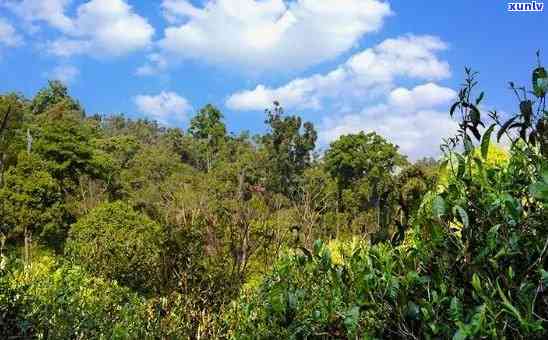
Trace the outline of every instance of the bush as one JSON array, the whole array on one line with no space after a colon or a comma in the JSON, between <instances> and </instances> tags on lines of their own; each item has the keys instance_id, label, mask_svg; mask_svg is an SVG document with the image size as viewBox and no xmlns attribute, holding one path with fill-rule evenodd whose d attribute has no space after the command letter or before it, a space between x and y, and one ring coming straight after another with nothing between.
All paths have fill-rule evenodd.
<instances>
[{"instance_id":1,"label":"bush","mask_svg":"<svg viewBox=\"0 0 548 340\"><path fill-rule=\"evenodd\" d=\"M60 265L52 256L42 256L34 261L25 271L18 270L7 274L0 279L5 289L0 297L13 302L14 311L9 312L14 316L12 325L18 325L20 331L9 333L10 335L19 334L24 337L32 333L33 338L60 339L78 338L83 339L127 339L141 337L147 335L147 317L145 300L128 289L105 279L91 276L82 268Z\"/></svg>"},{"instance_id":2,"label":"bush","mask_svg":"<svg viewBox=\"0 0 548 340\"><path fill-rule=\"evenodd\" d=\"M150 292L160 286L162 268L161 264L162 234L161 227L147 217L134 211L130 206L122 202L104 204L96 208L73 225L69 233L69 238L65 249L67 257L75 263L81 265L92 273L116 280L122 284L142 292Z\"/></svg>"}]
</instances>

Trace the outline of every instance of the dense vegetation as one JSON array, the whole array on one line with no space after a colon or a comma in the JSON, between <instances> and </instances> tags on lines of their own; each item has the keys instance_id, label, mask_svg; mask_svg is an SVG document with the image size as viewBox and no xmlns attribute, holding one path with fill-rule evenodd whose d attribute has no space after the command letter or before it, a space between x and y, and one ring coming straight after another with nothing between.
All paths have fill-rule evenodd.
<instances>
[{"instance_id":1,"label":"dense vegetation","mask_svg":"<svg viewBox=\"0 0 548 340\"><path fill-rule=\"evenodd\" d=\"M286 115L278 102L266 114L264 135L228 134L221 111L208 104L191 120L188 131L163 127L152 121L127 119L123 115L89 116L61 83L51 82L31 100L14 93L0 95L0 338L86 339L189 338L281 339L332 338L546 338L548 334L548 147L547 74L540 64L534 71L531 91L509 84L519 100L519 112L510 118L480 111L484 94L477 91L477 74L467 69L465 82L449 112L460 124L459 133L443 142L441 160L426 159L411 163L393 144L374 132L341 136L322 154L315 154L317 135L313 125L296 116ZM492 142L507 139L509 151Z\"/></svg>"}]
</instances>

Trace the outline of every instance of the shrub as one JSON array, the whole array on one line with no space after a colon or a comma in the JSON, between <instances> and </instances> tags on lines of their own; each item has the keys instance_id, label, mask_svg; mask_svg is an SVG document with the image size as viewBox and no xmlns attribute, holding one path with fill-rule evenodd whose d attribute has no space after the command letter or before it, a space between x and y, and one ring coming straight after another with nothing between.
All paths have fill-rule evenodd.
<instances>
[{"instance_id":1,"label":"shrub","mask_svg":"<svg viewBox=\"0 0 548 340\"><path fill-rule=\"evenodd\" d=\"M128 205L122 202L104 204L96 208L73 225L70 231L65 251L67 256L75 263L81 265L92 273L116 280L122 284L142 292L149 292L158 287L160 282L161 266L162 231L160 226L145 216L135 211Z\"/></svg>"}]
</instances>

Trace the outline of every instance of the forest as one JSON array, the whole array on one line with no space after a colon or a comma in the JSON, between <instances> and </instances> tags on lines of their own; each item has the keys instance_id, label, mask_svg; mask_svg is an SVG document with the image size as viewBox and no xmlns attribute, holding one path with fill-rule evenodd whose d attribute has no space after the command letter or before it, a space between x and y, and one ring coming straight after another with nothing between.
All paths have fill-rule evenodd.
<instances>
[{"instance_id":1,"label":"forest","mask_svg":"<svg viewBox=\"0 0 548 340\"><path fill-rule=\"evenodd\" d=\"M467 68L455 103L446 109L459 126L459 132L440 143L442 157L411 162L396 146L375 131L344 135L320 152L314 125L284 111L282 103L275 102L265 113L265 134L230 133L220 109L208 104L196 113L186 130L166 127L154 121L115 115L89 115L64 84L52 80L31 99L14 92L0 95L0 339L514 339L547 339L548 331L548 113L546 106L548 74L540 64L533 66L529 84L509 84L508 95L515 99L515 109L510 115L484 110L479 73Z\"/></svg>"}]
</instances>

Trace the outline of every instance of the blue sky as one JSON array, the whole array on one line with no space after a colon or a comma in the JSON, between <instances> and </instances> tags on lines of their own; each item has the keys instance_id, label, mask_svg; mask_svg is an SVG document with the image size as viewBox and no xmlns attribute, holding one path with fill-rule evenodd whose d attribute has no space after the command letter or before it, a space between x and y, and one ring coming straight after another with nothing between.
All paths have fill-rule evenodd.
<instances>
[{"instance_id":1,"label":"blue sky","mask_svg":"<svg viewBox=\"0 0 548 340\"><path fill-rule=\"evenodd\" d=\"M517 106L506 85L509 80L529 85L529 72L536 62L534 51L547 48L547 12L510 13L504 1L473 1L291 0L85 0L0 0L0 92L17 91L30 97L50 79L60 79L68 84L72 94L82 102L88 113L123 113L131 117L149 117L170 125L185 127L196 110L209 102L223 109L230 131L264 131L264 110L272 100L279 100L289 113L296 113L313 122L319 131L320 144L324 146L341 134L374 130L388 137L413 159L437 155L440 139L453 133L456 125L447 116L447 108L462 80L464 65L480 71L480 86L486 93L485 107L509 112Z\"/></svg>"}]
</instances>

